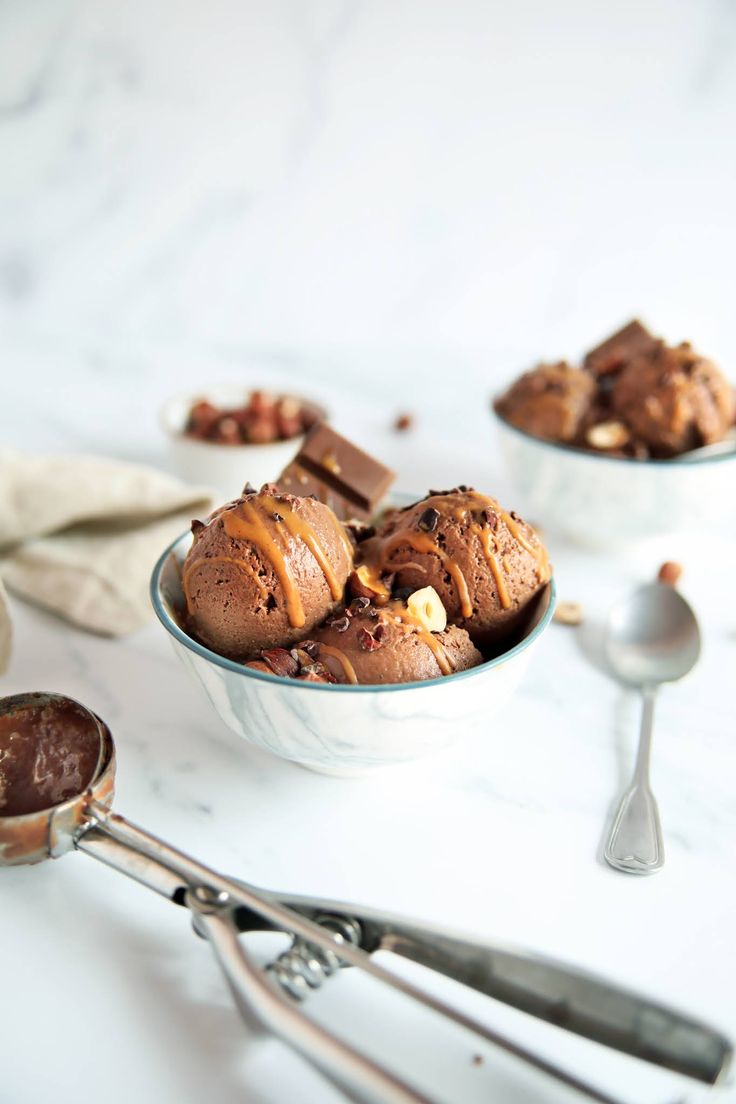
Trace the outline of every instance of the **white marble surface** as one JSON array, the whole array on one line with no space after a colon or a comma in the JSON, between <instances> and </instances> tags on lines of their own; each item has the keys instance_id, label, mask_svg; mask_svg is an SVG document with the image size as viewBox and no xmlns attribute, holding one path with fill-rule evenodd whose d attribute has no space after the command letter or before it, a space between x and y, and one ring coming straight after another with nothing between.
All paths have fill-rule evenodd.
<instances>
[{"instance_id":1,"label":"white marble surface","mask_svg":"<svg viewBox=\"0 0 736 1104\"><path fill-rule=\"evenodd\" d=\"M465 480L511 500L484 405L503 378L539 355L573 354L636 310L673 339L689 336L729 367L736 362L733 297L736 88L736 19L730 3L432 3L114 4L15 0L0 7L0 302L3 441L32 449L93 451L164 462L155 409L169 393L215 378L283 383L327 400L340 426L396 467L404 490ZM562 956L684 1007L736 1036L735 882L736 806L733 796L734 544L707 538L615 556L593 556L552 541L561 596L585 601L591 625L616 596L674 554L687 566L682 588L702 615L706 651L694 675L665 694L658 714L654 779L664 819L668 866L653 879L628 879L602 866L597 851L607 816L632 763L638 706L592 664L588 637L554 625L540 645L520 695L502 721L489 701L487 735L410 768L355 781L319 777L240 745L200 699L157 625L121 642L93 638L15 602L16 652L1 693L44 687L76 695L110 722L118 744L118 810L216 866L266 886L363 901ZM197 1101L332 1104L338 1095L280 1047L248 1040L205 946L191 935L184 914L81 855L0 875L0 1101L5 1104L69 1103L102 1085L109 1104ZM455 1104L496 1098L513 1104L571 1100L513 1062L439 1029L346 974L314 1002L315 1013L362 1031L383 1056L402 1061ZM552 1033L492 1005L485 1014L601 1079L632 1104L706 1099L702 1089ZM402 407L418 414L413 433L395 437L388 423Z\"/></svg>"}]
</instances>

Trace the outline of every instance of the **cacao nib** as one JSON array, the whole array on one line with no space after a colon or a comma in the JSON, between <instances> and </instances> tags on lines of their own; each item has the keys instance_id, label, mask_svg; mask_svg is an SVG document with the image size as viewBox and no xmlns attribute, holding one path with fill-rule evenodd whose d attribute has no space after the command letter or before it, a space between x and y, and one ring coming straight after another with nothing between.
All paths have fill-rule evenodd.
<instances>
[{"instance_id":1,"label":"cacao nib","mask_svg":"<svg viewBox=\"0 0 736 1104\"><path fill-rule=\"evenodd\" d=\"M361 647L365 650L370 652L377 650L382 646L381 641L374 636L367 628L361 628L358 633L358 640Z\"/></svg>"},{"instance_id":2,"label":"cacao nib","mask_svg":"<svg viewBox=\"0 0 736 1104\"><path fill-rule=\"evenodd\" d=\"M423 511L417 523L418 528L426 532L433 532L436 528L440 518L440 512L433 507L429 507Z\"/></svg>"}]
</instances>

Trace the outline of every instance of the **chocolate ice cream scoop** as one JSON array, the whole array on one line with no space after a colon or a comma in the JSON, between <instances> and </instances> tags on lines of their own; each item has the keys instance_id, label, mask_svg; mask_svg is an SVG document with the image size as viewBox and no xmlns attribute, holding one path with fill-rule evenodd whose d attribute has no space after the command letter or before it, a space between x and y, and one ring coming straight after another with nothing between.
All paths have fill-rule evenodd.
<instances>
[{"instance_id":1,"label":"chocolate ice cream scoop","mask_svg":"<svg viewBox=\"0 0 736 1104\"><path fill-rule=\"evenodd\" d=\"M617 374L611 397L612 410L629 426L635 437L646 443L653 455L663 457L676 455L704 445L715 443L724 437L734 419L734 396L728 382L714 363L698 355L687 342L672 348L659 341L653 352L633 358Z\"/></svg>"},{"instance_id":2,"label":"chocolate ice cream scoop","mask_svg":"<svg viewBox=\"0 0 736 1104\"><path fill-rule=\"evenodd\" d=\"M411 608L411 601L393 600L378 609L366 599L359 598L333 616L313 632L310 640L303 642L290 652L280 649L262 653L261 658L247 665L255 669L312 681L353 684L393 684L433 679L478 665L484 660L465 631L450 625L439 631L430 631L425 611ZM434 594L432 602L441 610L439 598ZM442 610L441 624L446 625L446 618Z\"/></svg>"},{"instance_id":3,"label":"chocolate ice cream scoop","mask_svg":"<svg viewBox=\"0 0 736 1104\"><path fill-rule=\"evenodd\" d=\"M534 530L517 515L504 510L496 500L464 486L447 492L431 492L424 500L391 515L382 530L360 546L368 570L363 576L394 574L394 588L418 589L429 585L436 590L451 622L467 630L475 645L494 648L522 627L532 611L532 601L552 575L546 551Z\"/></svg>"},{"instance_id":4,"label":"chocolate ice cream scoop","mask_svg":"<svg viewBox=\"0 0 736 1104\"><path fill-rule=\"evenodd\" d=\"M94 716L69 699L35 694L24 700L22 695L8 700L14 707L0 714L0 816L5 817L25 815L53 807L82 792L96 776L101 760L101 737Z\"/></svg>"},{"instance_id":5,"label":"chocolate ice cream scoop","mask_svg":"<svg viewBox=\"0 0 736 1104\"><path fill-rule=\"evenodd\" d=\"M340 522L329 507L315 500L280 492L274 485L265 485L260 492L251 491L217 511L206 524L194 527L194 541L183 566L182 585L186 599L189 628L202 642L224 656L240 659L256 655L261 649L291 644L309 634L342 600L353 557L352 546Z\"/></svg>"},{"instance_id":6,"label":"chocolate ice cream scoop","mask_svg":"<svg viewBox=\"0 0 736 1104\"><path fill-rule=\"evenodd\" d=\"M495 403L495 411L509 423L535 436L548 440L572 442L578 435L596 391L596 383L590 374L563 362L554 364L542 364L518 378Z\"/></svg>"}]
</instances>

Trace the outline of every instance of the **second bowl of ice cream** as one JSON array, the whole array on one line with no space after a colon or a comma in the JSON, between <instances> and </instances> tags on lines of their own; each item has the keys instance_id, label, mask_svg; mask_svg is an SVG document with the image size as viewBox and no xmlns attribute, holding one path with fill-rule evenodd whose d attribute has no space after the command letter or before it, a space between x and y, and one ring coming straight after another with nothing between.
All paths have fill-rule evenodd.
<instances>
[{"instance_id":1,"label":"second bowl of ice cream","mask_svg":"<svg viewBox=\"0 0 736 1104\"><path fill-rule=\"evenodd\" d=\"M713 362L695 352L687 342L673 347L652 336L639 322L632 322L587 354L579 368L562 362L543 364L519 377L493 404L500 443L523 510L544 527L557 530L583 544L601 548L661 535L718 532L736 524L731 504L736 473L736 448L733 425L736 406L731 385Z\"/></svg>"}]
</instances>

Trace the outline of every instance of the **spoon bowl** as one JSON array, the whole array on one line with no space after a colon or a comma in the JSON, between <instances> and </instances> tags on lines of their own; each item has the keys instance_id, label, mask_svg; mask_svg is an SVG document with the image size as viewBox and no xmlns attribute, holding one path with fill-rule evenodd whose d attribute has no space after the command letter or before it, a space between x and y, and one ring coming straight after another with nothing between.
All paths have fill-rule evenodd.
<instances>
[{"instance_id":1,"label":"spoon bowl","mask_svg":"<svg viewBox=\"0 0 736 1104\"><path fill-rule=\"evenodd\" d=\"M643 710L639 745L633 778L622 798L604 852L605 860L615 868L628 873L649 874L661 869L664 863L664 851L659 813L649 780L649 765L656 690L662 684L680 679L692 669L700 655L700 632L694 612L682 596L670 586L657 582L639 588L612 609L608 620L604 643L605 651L612 671L621 681L639 688L643 697Z\"/></svg>"},{"instance_id":2,"label":"spoon bowl","mask_svg":"<svg viewBox=\"0 0 736 1104\"><path fill-rule=\"evenodd\" d=\"M605 648L608 661L615 675L624 682L638 686L655 685L680 679L690 671L699 658L701 644L698 623L692 608L674 588L661 583L652 583L639 588L613 608L608 619L605 640Z\"/></svg>"}]
</instances>

